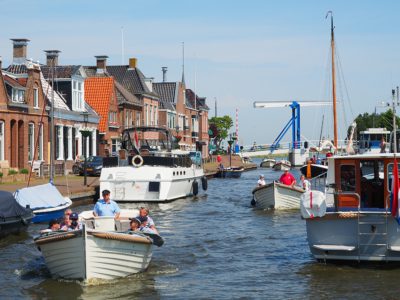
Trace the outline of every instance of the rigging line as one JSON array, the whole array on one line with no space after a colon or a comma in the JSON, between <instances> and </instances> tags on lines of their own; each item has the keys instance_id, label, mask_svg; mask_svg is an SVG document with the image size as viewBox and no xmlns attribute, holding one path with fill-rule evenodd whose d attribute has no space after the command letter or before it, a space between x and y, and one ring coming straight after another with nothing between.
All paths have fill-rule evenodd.
<instances>
[{"instance_id":1,"label":"rigging line","mask_svg":"<svg viewBox=\"0 0 400 300\"><path fill-rule=\"evenodd\" d=\"M28 178L27 187L29 187L31 177L33 170L33 165L35 158L37 149L39 142L40 132L42 132L42 139L44 135L43 121L43 117L45 112L46 103L46 99L48 95L49 86L48 84L46 91L46 92L43 98L43 106L40 121L38 125L37 136L34 147L31 164L30 170ZM39 80L42 92L43 92L42 85L40 81ZM39 100L39 88L38 90L38 102ZM43 147L42 149L42 157L43 155Z\"/></svg>"},{"instance_id":2,"label":"rigging line","mask_svg":"<svg viewBox=\"0 0 400 300\"><path fill-rule=\"evenodd\" d=\"M347 85L344 75L342 64L339 54L340 54L338 49L336 51L338 55L338 61L339 71L341 74L341 75L343 81L344 91L345 91L349 106L351 115L352 115L353 120L355 118L355 114L352 106L351 99L349 95L349 91Z\"/></svg>"}]
</instances>

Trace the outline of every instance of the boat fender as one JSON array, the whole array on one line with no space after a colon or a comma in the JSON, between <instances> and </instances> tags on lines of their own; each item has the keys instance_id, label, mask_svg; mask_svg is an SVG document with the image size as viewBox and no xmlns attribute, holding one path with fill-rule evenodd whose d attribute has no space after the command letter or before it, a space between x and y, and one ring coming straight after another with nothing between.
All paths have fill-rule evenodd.
<instances>
[{"instance_id":1,"label":"boat fender","mask_svg":"<svg viewBox=\"0 0 400 300\"><path fill-rule=\"evenodd\" d=\"M195 180L192 185L193 194L195 197L198 193L198 191L199 185L198 187L198 182Z\"/></svg>"},{"instance_id":2,"label":"boat fender","mask_svg":"<svg viewBox=\"0 0 400 300\"><path fill-rule=\"evenodd\" d=\"M255 206L256 204L256 199L255 201L254 196L250 203L252 205L250 206Z\"/></svg>"},{"instance_id":3,"label":"boat fender","mask_svg":"<svg viewBox=\"0 0 400 300\"><path fill-rule=\"evenodd\" d=\"M24 226L27 226L28 224L27 220L25 218L21 217L21 221Z\"/></svg>"},{"instance_id":4,"label":"boat fender","mask_svg":"<svg viewBox=\"0 0 400 300\"><path fill-rule=\"evenodd\" d=\"M142 156L138 155L135 155L132 159L132 165L136 167L139 167L143 165L143 160Z\"/></svg>"},{"instance_id":5,"label":"boat fender","mask_svg":"<svg viewBox=\"0 0 400 300\"><path fill-rule=\"evenodd\" d=\"M207 179L204 175L204 177L202 177L201 181L202 183L202 187L205 192L208 188L208 184Z\"/></svg>"}]
</instances>

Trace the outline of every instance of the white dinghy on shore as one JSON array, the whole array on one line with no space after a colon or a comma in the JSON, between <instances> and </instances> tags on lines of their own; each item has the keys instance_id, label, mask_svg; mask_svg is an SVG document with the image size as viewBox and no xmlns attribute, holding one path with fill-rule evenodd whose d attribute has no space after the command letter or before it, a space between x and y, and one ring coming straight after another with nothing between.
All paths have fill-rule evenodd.
<instances>
[{"instance_id":1,"label":"white dinghy on shore","mask_svg":"<svg viewBox=\"0 0 400 300\"><path fill-rule=\"evenodd\" d=\"M85 280L98 279L114 279L141 272L147 269L152 257L152 248L153 244L163 245L163 241L160 236L151 234L147 235L139 231L132 232L124 229L129 227L129 218L138 215L138 210L121 210L121 220L116 221L113 217L93 217L92 211L83 212L79 215L82 222L82 229L71 231L61 231L46 233L39 236L34 239L35 243L43 254L48 268L52 276L68 279L81 279Z\"/></svg>"}]
</instances>

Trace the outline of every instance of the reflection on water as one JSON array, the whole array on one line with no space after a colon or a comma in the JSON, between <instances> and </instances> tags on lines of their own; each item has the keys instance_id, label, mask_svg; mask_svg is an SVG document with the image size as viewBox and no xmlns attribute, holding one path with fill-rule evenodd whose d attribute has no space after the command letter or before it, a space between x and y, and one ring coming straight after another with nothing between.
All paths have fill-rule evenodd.
<instances>
[{"instance_id":1,"label":"reflection on water","mask_svg":"<svg viewBox=\"0 0 400 300\"><path fill-rule=\"evenodd\" d=\"M1 298L54 299L215 299L268 299L339 299L382 298L397 299L397 279L400 274L400 267L391 269L342 266L319 263L314 260L310 253L306 239L305 222L301 219L299 211L267 211L255 210L250 206L251 194L260 173L264 174L267 180L271 181L279 178L281 172L276 172L270 169L259 169L244 173L240 179L217 179L209 181L209 188L207 194L168 203L146 205L150 207L151 214L166 241L162 248L155 247L149 269L142 273L111 281L92 281L85 283L74 281L52 279L41 255L33 243L32 236L46 225L32 225L27 234L0 241L2 261L6 262L0 270ZM125 208L135 208L143 204L121 204ZM92 205L77 207L78 211L91 209ZM298 170L292 170L297 178L299 174Z\"/></svg>"}]
</instances>

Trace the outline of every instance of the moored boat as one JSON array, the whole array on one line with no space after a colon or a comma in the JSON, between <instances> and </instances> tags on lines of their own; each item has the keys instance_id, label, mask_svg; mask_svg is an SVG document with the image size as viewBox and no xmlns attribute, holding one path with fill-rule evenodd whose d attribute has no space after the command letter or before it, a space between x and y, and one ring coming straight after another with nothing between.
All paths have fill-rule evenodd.
<instances>
[{"instance_id":1,"label":"moored boat","mask_svg":"<svg viewBox=\"0 0 400 300\"><path fill-rule=\"evenodd\" d=\"M31 221L34 216L32 210L28 207L22 207L15 199L12 193L4 191L0 191L0 238L4 237L10 234L17 234L27 228L31 222Z\"/></svg>"},{"instance_id":2,"label":"moored boat","mask_svg":"<svg viewBox=\"0 0 400 300\"><path fill-rule=\"evenodd\" d=\"M228 168L219 169L217 173L216 172L215 177L220 178L240 178L244 170L244 167L226 167Z\"/></svg>"},{"instance_id":3,"label":"moored boat","mask_svg":"<svg viewBox=\"0 0 400 300\"><path fill-rule=\"evenodd\" d=\"M393 181L398 181L398 175L393 173L394 168L394 154L365 154L342 157L338 156L329 159L329 167L327 181L328 190L325 194L324 203L317 205L314 200L312 205L319 213L307 213L310 207L310 197L303 197L302 202L305 211L302 215L306 222L307 236L310 249L315 258L319 260L338 260L360 262L367 261L400 262L400 237L398 211L394 210L396 217L392 217L390 209L391 190ZM329 197L334 199L333 203L329 205ZM317 207L327 206L326 211Z\"/></svg>"},{"instance_id":4,"label":"moored boat","mask_svg":"<svg viewBox=\"0 0 400 300\"><path fill-rule=\"evenodd\" d=\"M280 160L275 163L272 168L276 171L281 171L290 170L291 166L291 163L287 160Z\"/></svg>"},{"instance_id":5,"label":"moored boat","mask_svg":"<svg viewBox=\"0 0 400 300\"><path fill-rule=\"evenodd\" d=\"M164 202L199 194L199 182L205 191L207 188L207 180L204 174L200 152L194 151L192 152L172 149L171 133L166 128L150 127L134 127L123 131L122 146L119 157L114 157L104 158L103 162L103 166L100 177L100 190L110 190L113 200L120 202ZM160 138L157 145L148 146L148 141L144 140L138 141L138 135L141 131L143 135L146 133L156 133ZM142 145L138 146L141 141Z\"/></svg>"},{"instance_id":6,"label":"moored boat","mask_svg":"<svg viewBox=\"0 0 400 300\"><path fill-rule=\"evenodd\" d=\"M311 164L309 165L310 171L310 178L326 176L327 170L328 172L328 167L327 165L317 164ZM306 176L308 175L307 173L308 163L300 168L301 173Z\"/></svg>"},{"instance_id":7,"label":"moored boat","mask_svg":"<svg viewBox=\"0 0 400 300\"><path fill-rule=\"evenodd\" d=\"M260 167L266 168L270 168L274 166L276 162L276 160L274 159L269 158L265 158L260 164Z\"/></svg>"},{"instance_id":8,"label":"moored boat","mask_svg":"<svg viewBox=\"0 0 400 300\"><path fill-rule=\"evenodd\" d=\"M113 217L92 217L92 212L82 215L91 216L87 219L83 219L83 226L81 230L71 231L61 231L42 234L34 239L35 243L41 251L52 276L70 279L81 279L85 280L98 279L115 279L144 271L148 266L152 257L152 247L154 243L154 239L139 231L130 232L125 230L118 231L114 228L122 229L120 221L115 221ZM131 210L128 216L135 216L138 212ZM130 223L128 219L125 223ZM162 242L157 244L161 246Z\"/></svg>"},{"instance_id":9,"label":"moored boat","mask_svg":"<svg viewBox=\"0 0 400 300\"><path fill-rule=\"evenodd\" d=\"M23 188L16 191L14 196L19 204L24 207L29 206L33 211L35 215L32 221L34 223L47 222L53 219L57 219L63 216L65 209L71 206L72 202L70 198L62 196L56 187L50 183L46 184Z\"/></svg>"},{"instance_id":10,"label":"moored boat","mask_svg":"<svg viewBox=\"0 0 400 300\"><path fill-rule=\"evenodd\" d=\"M259 187L254 188L252 192L253 196L252 204L257 208L262 209L268 209L272 208L279 209L300 209L300 197L305 191L299 187L295 186L290 186L275 182L270 183Z\"/></svg>"}]
</instances>

